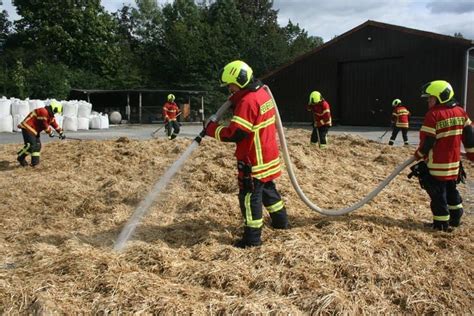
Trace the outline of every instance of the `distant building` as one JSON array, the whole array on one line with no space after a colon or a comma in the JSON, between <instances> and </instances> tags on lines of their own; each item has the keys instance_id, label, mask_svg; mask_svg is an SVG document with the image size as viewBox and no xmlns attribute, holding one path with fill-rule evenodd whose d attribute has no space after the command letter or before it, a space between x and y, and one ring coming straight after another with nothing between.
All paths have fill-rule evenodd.
<instances>
[{"instance_id":1,"label":"distant building","mask_svg":"<svg viewBox=\"0 0 474 316\"><path fill-rule=\"evenodd\" d=\"M423 117L427 109L426 101L420 98L420 87L428 81L440 79L450 81L455 91L457 101L464 102L465 85L469 87L467 97L467 106L470 117L474 119L474 75L473 60L474 52L471 52L471 67L468 85L466 81L466 72L469 49L474 47L474 42L465 39L412 29L369 20L355 28L339 36L310 52L263 76L263 81L270 87L278 105L283 122L309 122L313 117L304 109L311 91L318 90L331 103L333 120L344 125L375 126L386 126L390 124L391 103L393 99L399 98L407 105L415 118Z\"/></svg>"}]
</instances>

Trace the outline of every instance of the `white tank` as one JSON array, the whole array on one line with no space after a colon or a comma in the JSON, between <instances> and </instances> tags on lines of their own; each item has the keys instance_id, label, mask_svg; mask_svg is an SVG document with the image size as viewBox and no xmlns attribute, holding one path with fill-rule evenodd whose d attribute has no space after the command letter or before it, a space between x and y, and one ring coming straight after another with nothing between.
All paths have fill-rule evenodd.
<instances>
[{"instance_id":1,"label":"white tank","mask_svg":"<svg viewBox=\"0 0 474 316\"><path fill-rule=\"evenodd\" d=\"M112 111L109 116L109 120L111 124L120 124L121 120L122 120L122 116L121 116L120 112L116 111Z\"/></svg>"}]
</instances>

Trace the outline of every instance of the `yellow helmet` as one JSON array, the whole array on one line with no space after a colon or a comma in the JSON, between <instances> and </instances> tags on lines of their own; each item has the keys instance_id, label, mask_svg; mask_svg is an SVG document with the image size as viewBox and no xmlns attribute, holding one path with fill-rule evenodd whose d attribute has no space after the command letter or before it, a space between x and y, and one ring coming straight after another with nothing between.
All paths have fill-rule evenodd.
<instances>
[{"instance_id":1,"label":"yellow helmet","mask_svg":"<svg viewBox=\"0 0 474 316\"><path fill-rule=\"evenodd\" d=\"M173 94L169 94L167 97L167 99L169 102L173 102L175 100L175 96Z\"/></svg>"},{"instance_id":2,"label":"yellow helmet","mask_svg":"<svg viewBox=\"0 0 474 316\"><path fill-rule=\"evenodd\" d=\"M392 102L392 106L394 107L400 105L401 105L402 101L399 99L394 99Z\"/></svg>"},{"instance_id":3,"label":"yellow helmet","mask_svg":"<svg viewBox=\"0 0 474 316\"><path fill-rule=\"evenodd\" d=\"M451 100L454 96L454 92L452 87L447 81L441 80L436 80L426 84L422 86L421 91L421 97L433 96L437 98L440 104L444 104Z\"/></svg>"},{"instance_id":4,"label":"yellow helmet","mask_svg":"<svg viewBox=\"0 0 474 316\"><path fill-rule=\"evenodd\" d=\"M49 105L54 113L62 114L63 108L62 104L59 102L55 100L52 100Z\"/></svg>"},{"instance_id":5,"label":"yellow helmet","mask_svg":"<svg viewBox=\"0 0 474 316\"><path fill-rule=\"evenodd\" d=\"M253 76L253 71L249 65L242 61L237 60L227 64L221 71L220 76L220 82L221 86L226 86L232 83L237 85L238 87L243 88L252 80Z\"/></svg>"},{"instance_id":6,"label":"yellow helmet","mask_svg":"<svg viewBox=\"0 0 474 316\"><path fill-rule=\"evenodd\" d=\"M309 104L315 104L321 102L322 98L323 100L321 93L317 91L312 91L309 97Z\"/></svg>"}]
</instances>

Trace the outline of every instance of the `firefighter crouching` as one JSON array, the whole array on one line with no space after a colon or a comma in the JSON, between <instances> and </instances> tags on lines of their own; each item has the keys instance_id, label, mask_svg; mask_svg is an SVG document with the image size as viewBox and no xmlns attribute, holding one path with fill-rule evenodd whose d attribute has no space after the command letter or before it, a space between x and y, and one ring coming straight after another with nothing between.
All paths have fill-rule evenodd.
<instances>
[{"instance_id":1,"label":"firefighter crouching","mask_svg":"<svg viewBox=\"0 0 474 316\"><path fill-rule=\"evenodd\" d=\"M58 113L62 114L62 104L54 100L53 99L48 106L36 109L29 113L27 116L17 127L21 129L24 142L24 146L18 153L17 159L21 166L27 166L28 164L26 160L27 155L31 154L31 166L37 166L40 162L40 156L41 146L40 135L41 131L45 131L50 137L55 137L54 132L51 126L58 132L60 140L65 138L64 131L60 128L55 119L54 114Z\"/></svg>"},{"instance_id":2,"label":"firefighter crouching","mask_svg":"<svg viewBox=\"0 0 474 316\"><path fill-rule=\"evenodd\" d=\"M319 143L319 147L322 149L326 148L327 144L327 134L329 129L332 125L332 121L331 117L330 106L328 102L322 97L321 93L317 91L312 91L309 97L309 101L307 106L307 110L313 112L314 120L313 129L311 137L311 143L315 144Z\"/></svg>"},{"instance_id":3,"label":"firefighter crouching","mask_svg":"<svg viewBox=\"0 0 474 316\"><path fill-rule=\"evenodd\" d=\"M395 140L397 136L400 131L402 132L402 137L405 145L409 145L408 141L408 137L409 121L410 113L407 108L403 105L401 99L395 99L392 103L393 110L392 113L392 119L393 129L392 134L389 141L389 145L393 145Z\"/></svg>"},{"instance_id":4,"label":"firefighter crouching","mask_svg":"<svg viewBox=\"0 0 474 316\"><path fill-rule=\"evenodd\" d=\"M174 101L176 97L172 94L167 95L167 101L163 107L163 114L165 125L166 132L169 139L174 139L178 135L180 131L180 127L178 121L177 123L177 118L179 110L178 105Z\"/></svg>"},{"instance_id":5,"label":"firefighter crouching","mask_svg":"<svg viewBox=\"0 0 474 316\"><path fill-rule=\"evenodd\" d=\"M263 87L261 82L253 79L253 70L243 61L236 60L226 65L222 70L220 76L221 86L227 86L231 95L229 99L233 104L233 116L228 126L219 125L215 121L215 117L211 117L206 127L206 134L220 141L236 143L235 155L237 160L239 191L239 204L244 220L244 236L233 245L242 248L262 245L261 234L263 223L262 204L270 214L272 227L278 229L288 229L288 222L286 209L279 193L273 181L281 175L279 152L276 136L275 115L275 108L272 99Z\"/></svg>"},{"instance_id":6,"label":"firefighter crouching","mask_svg":"<svg viewBox=\"0 0 474 316\"><path fill-rule=\"evenodd\" d=\"M416 165L412 166L413 174L419 177L420 184L427 192L431 199L430 205L433 216L432 229L447 231L449 226L459 227L463 213L462 199L456 187L457 183L464 180L465 176L461 162L461 142L463 143L469 160L474 161L474 128L470 119L462 107L457 106L453 101L454 91L448 82L441 80L437 80L428 83L422 87L422 97L426 97L429 109L425 116L423 124L420 130L420 143L414 155L417 159L422 161Z\"/></svg>"}]
</instances>

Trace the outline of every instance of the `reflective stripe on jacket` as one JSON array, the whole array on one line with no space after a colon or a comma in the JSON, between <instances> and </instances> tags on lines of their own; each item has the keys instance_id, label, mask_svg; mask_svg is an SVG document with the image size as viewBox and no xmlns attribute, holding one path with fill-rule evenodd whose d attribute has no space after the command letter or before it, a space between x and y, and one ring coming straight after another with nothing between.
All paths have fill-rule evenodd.
<instances>
[{"instance_id":1,"label":"reflective stripe on jacket","mask_svg":"<svg viewBox=\"0 0 474 316\"><path fill-rule=\"evenodd\" d=\"M44 130L47 134L51 134L51 126L59 132L62 130L57 123L54 116L46 107L41 107L43 108L38 108L29 113L25 119L17 127L27 130L31 134L37 136L40 132Z\"/></svg>"},{"instance_id":2,"label":"reflective stripe on jacket","mask_svg":"<svg viewBox=\"0 0 474 316\"><path fill-rule=\"evenodd\" d=\"M393 109L392 114L392 120L395 124L396 127L403 128L409 128L409 119L410 113L406 107L402 106L397 106Z\"/></svg>"},{"instance_id":3,"label":"reflective stripe on jacket","mask_svg":"<svg viewBox=\"0 0 474 316\"><path fill-rule=\"evenodd\" d=\"M454 180L458 177L461 154L461 143L464 142L463 133L465 127L472 124L464 109L458 106L437 105L430 108L425 116L424 122L420 130L420 144L415 154L416 157L422 157L426 160L431 175L440 181ZM433 147L427 155L423 156L421 150L427 137L432 137L436 139Z\"/></svg>"},{"instance_id":4,"label":"reflective stripe on jacket","mask_svg":"<svg viewBox=\"0 0 474 316\"><path fill-rule=\"evenodd\" d=\"M263 182L268 182L280 176L281 172L281 165L279 155L279 149L276 136L275 115L275 106L269 94L262 87L255 91L241 90L233 94L230 99L234 106L233 116L228 127L216 124L210 124L206 133L220 141L230 141L239 130L247 134L247 136L237 141L235 155L238 161L242 161L252 166L252 177L258 179Z\"/></svg>"}]
</instances>

